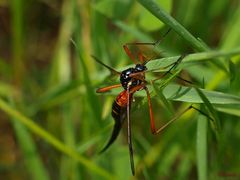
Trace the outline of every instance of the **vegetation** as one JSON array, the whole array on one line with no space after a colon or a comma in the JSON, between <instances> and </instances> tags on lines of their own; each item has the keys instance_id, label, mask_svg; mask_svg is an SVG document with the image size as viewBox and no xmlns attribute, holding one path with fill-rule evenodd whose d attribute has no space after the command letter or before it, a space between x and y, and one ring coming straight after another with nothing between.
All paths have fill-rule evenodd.
<instances>
[{"instance_id":1,"label":"vegetation","mask_svg":"<svg viewBox=\"0 0 240 180\"><path fill-rule=\"evenodd\" d=\"M93 1L79 0L50 1L44 0L31 1L17 0L7 1L0 0L0 133L0 179L7 179L105 179L214 179L228 177L239 178L240 126L240 76L238 72L240 65L240 2L236 0L209 1L191 0L166 1L140 0L136 1L110 0ZM151 135L146 94L142 91L137 92L131 113L134 154L136 165L136 176L132 177L130 168L126 126L124 126L120 135L114 144L103 154L98 153L110 137L114 121L111 116L112 103L122 88L103 94L96 94L96 88L118 83L118 78L111 75L109 71L94 61L90 55L98 57L101 61L119 71L125 69L133 64L122 48L126 42L155 42L161 39L161 43L155 48L162 56L147 63L148 70L154 70L156 73L146 73L149 82L164 71L163 67L174 62L181 55L187 55L171 74L153 84L149 83L153 105L153 110L157 126L163 125L192 104L208 115L207 116L193 110L187 112L158 135ZM163 39L160 38L170 27L172 31ZM192 84L187 83L176 77L180 77L192 82Z\"/></svg>"}]
</instances>

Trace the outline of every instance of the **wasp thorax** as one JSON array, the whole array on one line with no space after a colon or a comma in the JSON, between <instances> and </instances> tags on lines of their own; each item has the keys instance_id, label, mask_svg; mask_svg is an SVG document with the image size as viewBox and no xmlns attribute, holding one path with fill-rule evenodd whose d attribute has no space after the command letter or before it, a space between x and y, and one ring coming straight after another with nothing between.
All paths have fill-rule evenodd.
<instances>
[{"instance_id":1,"label":"wasp thorax","mask_svg":"<svg viewBox=\"0 0 240 180\"><path fill-rule=\"evenodd\" d=\"M127 89L129 86L130 90L131 88L141 84L143 81L141 80L145 79L144 71L147 69L145 65L137 64L136 64L135 68L129 68L123 71L122 72L120 76L120 81L124 89ZM144 73L141 73L142 72Z\"/></svg>"},{"instance_id":2,"label":"wasp thorax","mask_svg":"<svg viewBox=\"0 0 240 180\"><path fill-rule=\"evenodd\" d=\"M147 70L146 66L141 64L136 64L135 69L134 67L136 73L137 72L142 72L146 70Z\"/></svg>"}]
</instances>

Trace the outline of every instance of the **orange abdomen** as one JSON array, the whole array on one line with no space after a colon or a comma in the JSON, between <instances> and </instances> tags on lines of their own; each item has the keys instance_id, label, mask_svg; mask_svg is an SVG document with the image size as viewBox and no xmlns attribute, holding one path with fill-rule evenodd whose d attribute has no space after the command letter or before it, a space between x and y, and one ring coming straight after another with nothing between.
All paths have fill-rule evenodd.
<instances>
[{"instance_id":1,"label":"orange abdomen","mask_svg":"<svg viewBox=\"0 0 240 180\"><path fill-rule=\"evenodd\" d=\"M125 90L121 92L117 97L115 101L120 107L126 107L128 102L128 97L127 90ZM131 101L132 95L133 94L129 94L129 97Z\"/></svg>"},{"instance_id":2,"label":"orange abdomen","mask_svg":"<svg viewBox=\"0 0 240 180\"><path fill-rule=\"evenodd\" d=\"M122 127L123 122L127 115L127 109L128 97L127 90L124 90L119 94L114 102L113 101L112 108L112 117L113 117L115 122L113 131L111 137L106 145L101 151L102 152L103 152L114 142L118 135ZM132 94L129 94L130 101L131 103Z\"/></svg>"}]
</instances>

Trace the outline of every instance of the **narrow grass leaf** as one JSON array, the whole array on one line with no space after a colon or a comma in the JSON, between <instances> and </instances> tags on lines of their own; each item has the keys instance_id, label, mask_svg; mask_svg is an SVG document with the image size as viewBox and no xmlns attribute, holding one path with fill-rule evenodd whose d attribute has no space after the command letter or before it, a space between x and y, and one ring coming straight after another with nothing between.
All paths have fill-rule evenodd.
<instances>
[{"instance_id":1,"label":"narrow grass leaf","mask_svg":"<svg viewBox=\"0 0 240 180\"><path fill-rule=\"evenodd\" d=\"M240 36L239 32L240 20L240 6L238 6L235 11L232 12L232 16L228 17L229 19L228 24L226 24L225 32L224 33L222 37L221 47L219 48L226 50L230 50L230 49L239 45Z\"/></svg>"},{"instance_id":2,"label":"narrow grass leaf","mask_svg":"<svg viewBox=\"0 0 240 180\"><path fill-rule=\"evenodd\" d=\"M216 105L216 107L215 107L218 111L230 114L235 116L239 116L240 118L240 106L238 105L226 105L228 106L224 105L226 106L220 105Z\"/></svg>"},{"instance_id":3,"label":"narrow grass leaf","mask_svg":"<svg viewBox=\"0 0 240 180\"><path fill-rule=\"evenodd\" d=\"M228 61L230 57L237 56L235 55L240 55L240 47L236 47L236 48L226 51L212 51L197 53L189 54L182 60L180 65L178 66L180 67L189 66L189 64L196 64L207 61L211 61L212 59L217 60L219 59L217 58L223 58L220 60ZM180 56L172 56L174 57L169 57L158 59L153 60L148 63L147 66L149 71L156 70L166 71L168 69L163 69L161 68L176 61L179 57Z\"/></svg>"},{"instance_id":4,"label":"narrow grass leaf","mask_svg":"<svg viewBox=\"0 0 240 180\"><path fill-rule=\"evenodd\" d=\"M74 34L76 38L76 42L75 46L79 62L80 62L82 70L83 76L78 78L82 78L86 87L87 92L86 94L88 101L89 105L94 109L93 117L94 115L95 121L96 123L100 123L101 115L100 111L101 109L100 103L96 97L96 94L94 89L90 78L90 74L88 70L87 65L84 59L83 58L82 52L83 52L82 48L82 44L80 35L79 35L81 31L81 26L80 21L81 21L79 13L77 8L75 8L75 29L76 27ZM75 3L76 5L76 2ZM80 66L79 67L80 69Z\"/></svg>"},{"instance_id":5,"label":"narrow grass leaf","mask_svg":"<svg viewBox=\"0 0 240 180\"><path fill-rule=\"evenodd\" d=\"M237 74L237 69L234 63L230 60L228 64L229 66L229 70L230 74L229 72L230 78L230 82L231 84L234 80Z\"/></svg>"},{"instance_id":6,"label":"narrow grass leaf","mask_svg":"<svg viewBox=\"0 0 240 180\"><path fill-rule=\"evenodd\" d=\"M61 152L74 159L90 169L95 173L98 174L107 179L111 179L114 178L114 177L103 169L99 167L94 163L80 155L80 154L73 149L67 146L53 136L49 133L40 127L32 120L26 117L16 110L10 106L5 102L1 99L0 100L0 108L12 118L22 123L34 133L38 135L38 136L42 138L50 144L55 148Z\"/></svg>"},{"instance_id":7,"label":"narrow grass leaf","mask_svg":"<svg viewBox=\"0 0 240 180\"><path fill-rule=\"evenodd\" d=\"M175 84L170 84L164 89L163 93L166 97L168 99L176 101L180 101L192 103L205 103L201 97L199 97L197 92L191 87L182 86ZM217 91L211 91L204 89L200 89L204 94L207 99L212 103L210 104L220 104L224 105L231 104L236 104L236 105L240 104L240 97L231 94L219 92Z\"/></svg>"},{"instance_id":8,"label":"narrow grass leaf","mask_svg":"<svg viewBox=\"0 0 240 180\"><path fill-rule=\"evenodd\" d=\"M158 84L159 90L162 90L171 82L177 77L181 70L180 69L178 70L173 73L170 74L172 75L168 77L163 80Z\"/></svg>"},{"instance_id":9,"label":"narrow grass leaf","mask_svg":"<svg viewBox=\"0 0 240 180\"><path fill-rule=\"evenodd\" d=\"M199 117L197 121L197 139L196 143L197 157L197 163L198 179L201 180L206 180L207 178L207 171L208 167L207 158L207 132L208 122L205 116L201 115L199 115Z\"/></svg>"},{"instance_id":10,"label":"narrow grass leaf","mask_svg":"<svg viewBox=\"0 0 240 180\"><path fill-rule=\"evenodd\" d=\"M212 116L213 117L212 121L209 121L212 123L214 131L216 135L217 140L219 140L220 136L219 138L220 134L220 121L217 113L216 112L214 108L208 99L201 90L202 89L196 88L194 89L196 90L198 94L201 98L206 106L209 112Z\"/></svg>"},{"instance_id":11,"label":"narrow grass leaf","mask_svg":"<svg viewBox=\"0 0 240 180\"><path fill-rule=\"evenodd\" d=\"M168 25L169 26L181 36L187 41L194 47L199 51L206 51L210 49L206 49L205 45L203 44L199 41L188 31L178 22L172 17L168 14L160 7L159 7L157 3L152 0L139 0L137 1L141 4L147 9L156 17L161 21Z\"/></svg>"},{"instance_id":12,"label":"narrow grass leaf","mask_svg":"<svg viewBox=\"0 0 240 180\"><path fill-rule=\"evenodd\" d=\"M44 167L43 163L40 158L33 140L27 129L17 120L12 120L17 138L23 154L25 161L26 170L28 171L32 178L32 179L39 180L46 180L50 179L46 170Z\"/></svg>"},{"instance_id":13,"label":"narrow grass leaf","mask_svg":"<svg viewBox=\"0 0 240 180\"><path fill-rule=\"evenodd\" d=\"M23 48L24 40L23 36L24 14L23 15L24 9L24 1L22 0L13 0L10 4L12 22L11 26L12 34L12 42L13 62L13 70L15 81L16 83L20 84L24 75L27 71L23 70L25 69L23 63L24 62L23 55Z\"/></svg>"},{"instance_id":14,"label":"narrow grass leaf","mask_svg":"<svg viewBox=\"0 0 240 180\"><path fill-rule=\"evenodd\" d=\"M197 50L200 51L208 51L211 49L205 45L207 44L205 43L203 43L196 38L185 28L180 23L167 13L160 7L158 5L155 1L151 0L138 0L138 2L144 6L147 9L156 17L161 21L169 26L176 32L184 39L193 47ZM224 66L221 62L213 61L212 60L213 64L214 64L222 70L226 72L226 68Z\"/></svg>"},{"instance_id":15,"label":"narrow grass leaf","mask_svg":"<svg viewBox=\"0 0 240 180\"><path fill-rule=\"evenodd\" d=\"M172 115L174 111L172 106L170 102L169 104L169 102L163 94L161 89L160 91L159 89L155 83L152 83L153 90L161 100L161 101L163 105L163 107L165 107Z\"/></svg>"}]
</instances>

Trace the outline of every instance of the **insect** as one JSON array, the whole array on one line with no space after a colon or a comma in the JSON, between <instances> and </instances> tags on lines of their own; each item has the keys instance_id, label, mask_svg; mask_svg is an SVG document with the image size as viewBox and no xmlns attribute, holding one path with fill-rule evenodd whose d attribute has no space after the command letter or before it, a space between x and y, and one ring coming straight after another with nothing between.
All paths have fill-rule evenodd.
<instances>
[{"instance_id":1,"label":"insect","mask_svg":"<svg viewBox=\"0 0 240 180\"><path fill-rule=\"evenodd\" d=\"M103 152L108 149L111 144L115 141L118 136L123 124L125 119L127 119L127 125L128 143L130 159L131 169L133 176L135 173L132 142L131 131L131 124L130 111L133 100L134 94L138 91L144 90L146 93L148 101L149 112L150 118L150 122L151 130L152 134L157 134L161 132L165 128L179 117L190 109L194 109L198 111L203 114L206 114L191 105L185 110L178 115L173 118L160 128L156 128L153 113L151 100L149 91L147 86L147 82L145 79L145 74L147 70L146 64L153 58L147 58L140 50L137 52L137 56L130 50L129 46L156 46L161 41L158 41L154 43L128 43L123 45L123 49L132 61L134 62L135 66L127 69L121 72L117 71L111 67L103 63L94 56L92 56L98 63L102 65L108 69L113 73L119 75L120 79L120 83L118 84L105 87L97 89L96 93L103 93L111 90L112 89L122 87L123 91L119 93L112 105L112 116L115 122L111 137L108 142L105 146L99 153ZM162 77L169 73L181 62L185 55L181 55L177 60L177 61L163 68L168 68L170 69L161 76ZM162 36L164 37L168 34L170 30L169 30ZM185 80L180 77L177 78L181 78L180 79L190 83L189 81Z\"/></svg>"}]
</instances>

